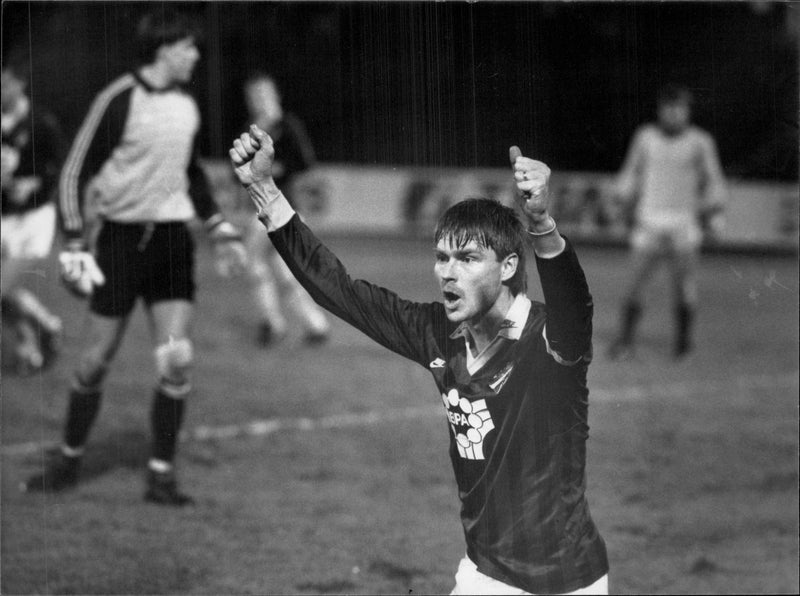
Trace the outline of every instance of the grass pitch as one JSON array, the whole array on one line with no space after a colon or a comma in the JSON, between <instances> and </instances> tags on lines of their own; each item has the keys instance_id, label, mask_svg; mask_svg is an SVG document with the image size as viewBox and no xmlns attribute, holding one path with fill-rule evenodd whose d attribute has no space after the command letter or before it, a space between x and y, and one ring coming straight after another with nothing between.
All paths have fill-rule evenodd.
<instances>
[{"instance_id":1,"label":"grass pitch","mask_svg":"<svg viewBox=\"0 0 800 596\"><path fill-rule=\"evenodd\" d=\"M179 457L181 485L197 499L196 507L177 511L142 502L144 467L149 450L148 413L154 372L146 318L137 311L111 374L86 458L83 482L72 492L48 496L20 494L18 483L41 466L48 447L59 440L68 384L77 358L85 306L58 287L54 264L32 273L27 283L66 318L65 352L52 369L24 380L4 371L2 382L2 572L0 590L5 594L202 594L449 593L463 547L455 486L446 452L448 429L427 371L390 353L337 320L330 344L307 348L297 333L268 351L255 347L255 318L242 281L215 278L205 246L199 255L194 384ZM604 353L616 327L620 290L627 278L624 251L577 247L595 299L595 360L590 369L589 504L609 548L613 593L798 593L798 275L796 259L709 255L703 260L696 351L680 364L670 361L672 311L664 273L656 276L648 292L638 355L630 362L610 363ZM431 245L421 241L334 237L326 239L354 275L380 283L412 299L436 300ZM531 296L542 298L531 263Z\"/></svg>"}]
</instances>

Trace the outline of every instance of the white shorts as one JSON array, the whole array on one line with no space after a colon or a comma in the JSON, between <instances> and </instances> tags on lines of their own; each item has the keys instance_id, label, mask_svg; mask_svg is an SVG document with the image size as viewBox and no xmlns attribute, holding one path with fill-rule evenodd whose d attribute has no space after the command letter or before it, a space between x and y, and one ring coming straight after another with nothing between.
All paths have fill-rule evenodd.
<instances>
[{"instance_id":1,"label":"white shorts","mask_svg":"<svg viewBox=\"0 0 800 596\"><path fill-rule=\"evenodd\" d=\"M461 560L455 578L456 584L450 595L529 595L530 593L490 577L480 572L475 564L465 555ZM591 585L566 594L585 595L608 595L608 575L605 575Z\"/></svg>"},{"instance_id":2,"label":"white shorts","mask_svg":"<svg viewBox=\"0 0 800 596\"><path fill-rule=\"evenodd\" d=\"M56 214L55 207L51 202L41 207L21 214L3 215L0 221L0 231L2 247L2 259L43 259L49 256L55 235L56 221Z\"/></svg>"},{"instance_id":3,"label":"white shorts","mask_svg":"<svg viewBox=\"0 0 800 596\"><path fill-rule=\"evenodd\" d=\"M699 250L702 240L702 232L699 225L694 219L681 216L665 216L642 219L637 223L632 233L630 241L631 246L634 250L651 251L693 252Z\"/></svg>"}]
</instances>

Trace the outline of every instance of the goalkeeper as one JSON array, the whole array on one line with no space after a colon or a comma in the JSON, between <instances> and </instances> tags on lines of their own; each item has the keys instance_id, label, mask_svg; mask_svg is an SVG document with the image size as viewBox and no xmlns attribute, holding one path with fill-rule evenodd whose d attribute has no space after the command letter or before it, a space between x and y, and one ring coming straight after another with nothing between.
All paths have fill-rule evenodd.
<instances>
[{"instance_id":1,"label":"goalkeeper","mask_svg":"<svg viewBox=\"0 0 800 596\"><path fill-rule=\"evenodd\" d=\"M213 243L223 272L244 266L244 249L236 229L219 214L198 161L195 146L200 120L197 104L180 86L189 82L199 55L196 29L187 16L163 8L141 19L137 32L142 66L118 78L97 95L73 143L60 179L60 206L67 246L60 256L62 278L72 292L89 297L90 311L86 345L70 388L62 451L43 471L22 485L26 491L60 490L76 483L83 449L100 406L104 378L116 354L138 297L144 300L154 341L153 353L157 374L151 409L152 453L148 463L146 500L167 505L185 505L192 499L178 490L173 463L186 400L191 388L189 372L194 357L189 331L195 288L193 276L194 244L187 222L199 215Z\"/></svg>"}]
</instances>

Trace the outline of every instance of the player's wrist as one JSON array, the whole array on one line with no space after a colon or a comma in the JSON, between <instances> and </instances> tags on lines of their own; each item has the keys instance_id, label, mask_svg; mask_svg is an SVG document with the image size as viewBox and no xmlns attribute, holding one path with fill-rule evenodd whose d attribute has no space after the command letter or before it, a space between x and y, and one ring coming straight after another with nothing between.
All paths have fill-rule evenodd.
<instances>
[{"instance_id":1,"label":"player's wrist","mask_svg":"<svg viewBox=\"0 0 800 596\"><path fill-rule=\"evenodd\" d=\"M271 203L280 199L283 195L275 183L273 177L260 180L256 180L249 184L245 185L245 189L257 208L264 207Z\"/></svg>"},{"instance_id":2,"label":"player's wrist","mask_svg":"<svg viewBox=\"0 0 800 596\"><path fill-rule=\"evenodd\" d=\"M77 252L87 252L87 244L85 240L81 237L69 237L64 240L62 251L74 253Z\"/></svg>"},{"instance_id":3,"label":"player's wrist","mask_svg":"<svg viewBox=\"0 0 800 596\"><path fill-rule=\"evenodd\" d=\"M268 183L254 183L246 187L248 193L256 209L256 215L269 232L274 231L288 223L295 213L289 202L271 178Z\"/></svg>"},{"instance_id":4,"label":"player's wrist","mask_svg":"<svg viewBox=\"0 0 800 596\"><path fill-rule=\"evenodd\" d=\"M545 211L542 215L528 216L528 220L527 233L532 236L537 237L546 236L555 233L557 229L556 221Z\"/></svg>"}]
</instances>

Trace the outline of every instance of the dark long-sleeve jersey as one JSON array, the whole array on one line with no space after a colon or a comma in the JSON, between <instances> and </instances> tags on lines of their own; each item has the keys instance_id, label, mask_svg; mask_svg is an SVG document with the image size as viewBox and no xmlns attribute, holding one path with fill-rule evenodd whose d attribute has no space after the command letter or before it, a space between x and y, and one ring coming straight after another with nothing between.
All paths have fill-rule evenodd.
<instances>
[{"instance_id":1,"label":"dark long-sleeve jersey","mask_svg":"<svg viewBox=\"0 0 800 596\"><path fill-rule=\"evenodd\" d=\"M206 177L199 164L196 140L200 124L200 114L194 99L179 87L153 88L135 73L127 73L115 80L97 95L75 138L61 174L59 201L65 235L69 238L82 236L87 212L111 221L126 223L188 221L198 216L205 221L218 213Z\"/></svg>"},{"instance_id":2,"label":"dark long-sleeve jersey","mask_svg":"<svg viewBox=\"0 0 800 596\"><path fill-rule=\"evenodd\" d=\"M16 166L9 172L11 180L35 177L40 183L38 189L19 200L15 199L12 193L4 186L2 190L2 214L7 215L24 213L42 206L51 201L54 195L60 170L66 153L66 142L57 121L53 115L40 109L32 110L9 131L2 134L3 161L12 163Z\"/></svg>"},{"instance_id":3,"label":"dark long-sleeve jersey","mask_svg":"<svg viewBox=\"0 0 800 596\"><path fill-rule=\"evenodd\" d=\"M560 593L588 586L608 572L606 548L591 518L585 495L585 475L588 393L586 378L591 355L592 301L582 270L570 243L558 257L536 260L547 306L518 295L491 353L468 363L464 328L448 321L442 303L419 303L402 299L393 292L367 282L350 278L344 267L295 215L287 224L270 233L271 240L297 278L317 302L382 345L428 369L433 375L447 418L451 460L461 500L461 517L469 556L484 574L534 593Z\"/></svg>"}]
</instances>

